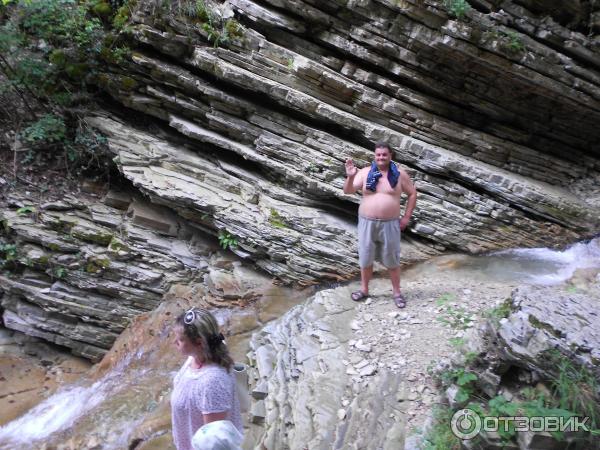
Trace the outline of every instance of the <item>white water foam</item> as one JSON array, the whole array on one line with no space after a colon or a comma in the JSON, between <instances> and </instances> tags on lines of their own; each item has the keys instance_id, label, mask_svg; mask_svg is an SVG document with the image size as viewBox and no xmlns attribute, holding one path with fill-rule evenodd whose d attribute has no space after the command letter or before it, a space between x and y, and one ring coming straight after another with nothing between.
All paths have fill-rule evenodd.
<instances>
[{"instance_id":1,"label":"white water foam","mask_svg":"<svg viewBox=\"0 0 600 450\"><path fill-rule=\"evenodd\" d=\"M12 421L0 428L0 448L14 448L5 446L7 444L28 443L44 438L53 433L66 428L73 424L75 420L102 402L107 394L100 381L88 387L76 387L54 394L20 418Z\"/></svg>"},{"instance_id":2,"label":"white water foam","mask_svg":"<svg viewBox=\"0 0 600 450\"><path fill-rule=\"evenodd\" d=\"M0 427L0 450L14 450L17 444L24 445L17 448L32 448L31 443L45 438L56 432L66 429L74 424L76 420L95 408L108 398L109 394L114 393L115 386L118 382L123 366L128 364L130 358L124 358L113 370L96 382L89 386L75 386L58 391L22 416Z\"/></svg>"},{"instance_id":3,"label":"white water foam","mask_svg":"<svg viewBox=\"0 0 600 450\"><path fill-rule=\"evenodd\" d=\"M545 273L535 274L528 275L528 281L537 284L548 285L557 284L567 280L572 277L575 271L579 269L600 268L600 238L596 238L588 242L577 243L562 251L545 248L517 249L507 250L493 253L493 255L523 260L527 260L533 263L543 263L546 267Z\"/></svg>"}]
</instances>

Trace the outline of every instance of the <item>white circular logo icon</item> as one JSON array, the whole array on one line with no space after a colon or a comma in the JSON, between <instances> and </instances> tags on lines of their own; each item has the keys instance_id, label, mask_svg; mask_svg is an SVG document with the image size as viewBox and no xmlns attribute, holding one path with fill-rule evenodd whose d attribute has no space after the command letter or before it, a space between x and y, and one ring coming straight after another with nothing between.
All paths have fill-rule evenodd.
<instances>
[{"instance_id":1,"label":"white circular logo icon","mask_svg":"<svg viewBox=\"0 0 600 450\"><path fill-rule=\"evenodd\" d=\"M467 408L455 412L451 420L451 429L454 435L460 439L465 440L469 440L473 438L481 431L482 425L482 420L476 412Z\"/></svg>"}]
</instances>

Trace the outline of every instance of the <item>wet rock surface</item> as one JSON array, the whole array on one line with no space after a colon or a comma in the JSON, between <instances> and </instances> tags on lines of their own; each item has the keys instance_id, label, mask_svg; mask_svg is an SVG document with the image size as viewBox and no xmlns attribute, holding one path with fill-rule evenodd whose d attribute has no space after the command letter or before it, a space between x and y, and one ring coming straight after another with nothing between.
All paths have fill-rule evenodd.
<instances>
[{"instance_id":1,"label":"wet rock surface","mask_svg":"<svg viewBox=\"0 0 600 450\"><path fill-rule=\"evenodd\" d=\"M77 381L92 366L87 360L72 356L66 349L50 345L37 338L0 327L0 426L16 418L52 394L62 385Z\"/></svg>"},{"instance_id":2,"label":"wet rock surface","mask_svg":"<svg viewBox=\"0 0 600 450\"><path fill-rule=\"evenodd\" d=\"M160 306L152 311L137 315L121 334L100 362L92 367L85 361L87 370L78 373L75 381L65 374L61 380L61 390L51 396L49 391L30 399L28 406L35 407L28 411L13 404L1 412L12 418L24 412L24 417L0 427L0 449L57 447L66 450L75 450L97 448L121 450L125 448L148 449L174 449L171 428L170 394L174 375L186 359L174 349L173 328L175 318L192 306L211 308L221 326L234 361L244 361L248 348L247 342L250 334L306 298L310 293L275 285L257 273L255 277L245 276L244 281L249 290L243 292L246 296L251 292L256 299L244 308L228 303L229 308L214 308L216 299L202 289L201 285L174 284L169 290ZM30 381L18 380L25 373L31 373L31 383L38 383L39 375L31 363L18 374L3 364L12 364L0 356L0 373L7 378L8 386L19 386ZM37 339L25 336L18 332L7 331L21 339L38 342L30 347L43 353L46 346ZM238 262L223 258L214 262L224 270L232 270ZM68 365L64 364L57 369L67 372ZM50 385L53 381L46 381L43 385Z\"/></svg>"}]
</instances>

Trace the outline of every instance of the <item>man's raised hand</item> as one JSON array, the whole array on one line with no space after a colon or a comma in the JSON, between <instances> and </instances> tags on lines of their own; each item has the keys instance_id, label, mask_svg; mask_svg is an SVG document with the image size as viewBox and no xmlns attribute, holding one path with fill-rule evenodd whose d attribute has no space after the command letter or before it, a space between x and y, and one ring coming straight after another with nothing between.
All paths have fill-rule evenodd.
<instances>
[{"instance_id":1,"label":"man's raised hand","mask_svg":"<svg viewBox=\"0 0 600 450\"><path fill-rule=\"evenodd\" d=\"M347 159L345 164L346 174L347 177L355 176L356 175L358 170L356 166L354 166L352 159Z\"/></svg>"}]
</instances>

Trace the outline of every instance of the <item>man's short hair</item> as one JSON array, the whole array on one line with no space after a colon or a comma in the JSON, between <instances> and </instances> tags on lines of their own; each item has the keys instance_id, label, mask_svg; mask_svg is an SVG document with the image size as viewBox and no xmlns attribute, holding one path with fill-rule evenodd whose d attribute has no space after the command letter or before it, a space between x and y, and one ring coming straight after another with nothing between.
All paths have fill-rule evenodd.
<instances>
[{"instance_id":1,"label":"man's short hair","mask_svg":"<svg viewBox=\"0 0 600 450\"><path fill-rule=\"evenodd\" d=\"M387 142L383 141L380 141L376 143L374 149L381 148L387 148L390 154L393 155L393 151L391 147Z\"/></svg>"}]
</instances>

